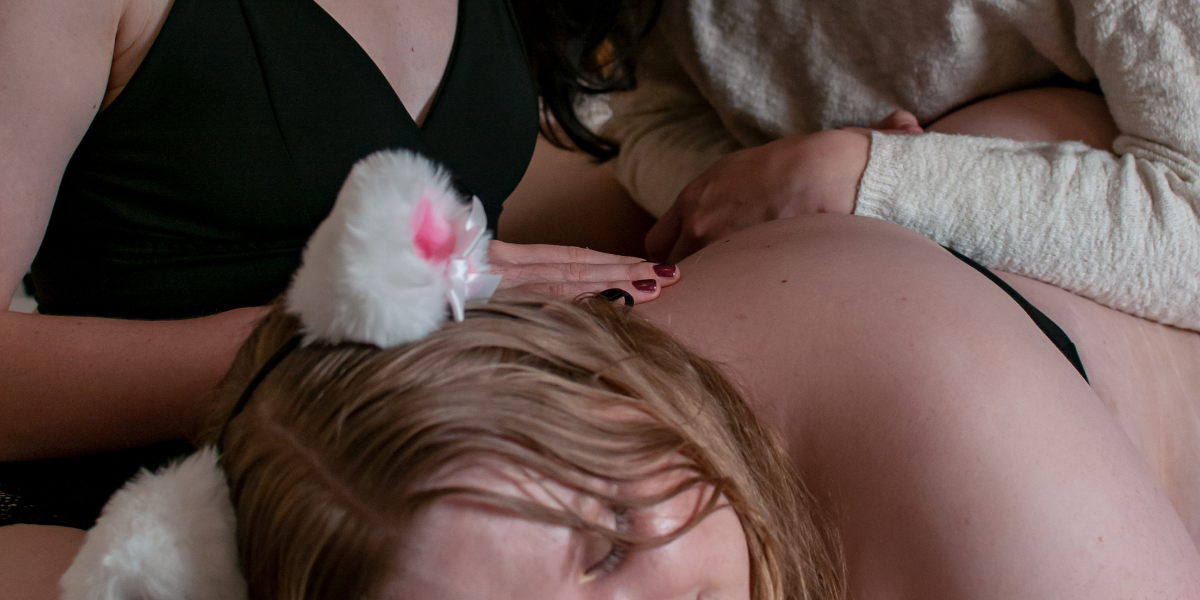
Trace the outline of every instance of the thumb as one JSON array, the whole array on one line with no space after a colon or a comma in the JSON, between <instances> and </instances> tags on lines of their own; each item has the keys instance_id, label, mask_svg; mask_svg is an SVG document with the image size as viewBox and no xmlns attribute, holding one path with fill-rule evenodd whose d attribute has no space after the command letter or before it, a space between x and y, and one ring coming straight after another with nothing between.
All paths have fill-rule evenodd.
<instances>
[{"instance_id":1,"label":"thumb","mask_svg":"<svg viewBox=\"0 0 1200 600\"><path fill-rule=\"evenodd\" d=\"M903 110L896 110L880 121L871 125L871 129L893 133L908 133L915 134L924 133L916 117L910 112Z\"/></svg>"}]
</instances>

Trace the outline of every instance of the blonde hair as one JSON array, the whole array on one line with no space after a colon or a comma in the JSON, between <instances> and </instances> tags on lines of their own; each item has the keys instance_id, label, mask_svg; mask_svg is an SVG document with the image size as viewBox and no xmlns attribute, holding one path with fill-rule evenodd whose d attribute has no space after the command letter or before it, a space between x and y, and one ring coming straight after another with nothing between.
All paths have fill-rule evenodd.
<instances>
[{"instance_id":1,"label":"blonde hair","mask_svg":"<svg viewBox=\"0 0 1200 600\"><path fill-rule=\"evenodd\" d=\"M718 495L727 500L741 520L750 553L752 597L758 600L838 598L844 596L839 551L826 520L790 470L780 448L717 369L629 311L596 298L567 303L537 299L496 300L469 308L464 322L451 322L422 340L391 349L351 344L302 346L289 354L260 384L243 412L228 423L222 457L237 514L239 547L252 598L279 600L374 599L392 575L396 555L412 518L433 499L450 494L473 494L533 519L596 530L618 543L663 543L672 539L630 540L617 531L604 530L568 510L464 488L428 488L430 476L465 457L487 455L527 469L616 506L648 505L666 498L609 498L587 482L639 480L661 474L665 457L673 469L685 468L691 477L669 494L700 484L713 485L710 503L678 535L713 511ZM268 357L299 330L299 322L276 306L246 341L219 390L215 410L203 438L215 442L237 397Z\"/></svg>"}]
</instances>

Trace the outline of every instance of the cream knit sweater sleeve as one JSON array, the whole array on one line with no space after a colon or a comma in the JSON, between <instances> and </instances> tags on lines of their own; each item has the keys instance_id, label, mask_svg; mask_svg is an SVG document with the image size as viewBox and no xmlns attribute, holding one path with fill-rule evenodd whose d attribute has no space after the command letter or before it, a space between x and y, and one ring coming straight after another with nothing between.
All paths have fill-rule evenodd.
<instances>
[{"instance_id":1,"label":"cream knit sweater sleeve","mask_svg":"<svg viewBox=\"0 0 1200 600\"><path fill-rule=\"evenodd\" d=\"M657 216L667 209L687 183L725 153L780 137L879 119L895 108L907 108L927 122L961 102L1042 80L1058 69L1080 79L1097 76L1121 134L1114 144L1116 155L1072 143L1052 144L933 134L910 136L874 135L855 213L904 224L991 267L1045 281L1131 314L1200 331L1200 3L1187 0L924 0L928 14L907 17L879 9L877 0L858 0L848 9L844 0L668 0L660 23L671 35L656 34L639 67L639 90L614 97L614 117L605 131L623 143L615 171L642 205ZM868 52L872 46L906 48L900 52Z\"/></svg>"},{"instance_id":2,"label":"cream knit sweater sleeve","mask_svg":"<svg viewBox=\"0 0 1200 600\"><path fill-rule=\"evenodd\" d=\"M913 136L873 135L869 162L860 187L856 212L905 225L994 268L1045 281L1134 315L1200 331L1200 56L1200 4L1190 0L1114 0L1094 3L1075 0L1076 38L1079 50L1096 72L1121 135L1113 143L1117 156L1075 143L1051 144L932 134Z\"/></svg>"},{"instance_id":3,"label":"cream knit sweater sleeve","mask_svg":"<svg viewBox=\"0 0 1200 600\"><path fill-rule=\"evenodd\" d=\"M645 209L656 217L667 210L684 187L721 157L743 147L723 125L717 112L701 94L655 29L650 35L637 66L638 88L635 92L613 94L609 99L615 116L604 125L602 133L621 141L621 153L612 163L618 178Z\"/></svg>"}]
</instances>

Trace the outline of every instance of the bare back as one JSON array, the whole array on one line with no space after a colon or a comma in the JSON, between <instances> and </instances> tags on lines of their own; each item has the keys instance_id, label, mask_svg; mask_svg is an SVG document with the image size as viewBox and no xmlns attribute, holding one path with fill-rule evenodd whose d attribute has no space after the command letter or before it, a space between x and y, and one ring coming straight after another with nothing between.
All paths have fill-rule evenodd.
<instances>
[{"instance_id":1,"label":"bare back","mask_svg":"<svg viewBox=\"0 0 1200 600\"><path fill-rule=\"evenodd\" d=\"M999 272L1012 286L1060 325L1076 344L1094 390L1147 461L1188 528L1196 544L1200 547L1200 457L1200 333L1170 327L1121 313L1042 282Z\"/></svg>"},{"instance_id":2,"label":"bare back","mask_svg":"<svg viewBox=\"0 0 1200 600\"><path fill-rule=\"evenodd\" d=\"M1165 597L1193 597L1200 584L1197 532L1180 521L1200 499L1185 483L1196 457L1195 402L1189 377L1156 368L1154 361L1129 365L1125 357L1149 353L1164 365L1193 363L1200 355L1196 334L1177 332L1064 298L1058 307L1045 295L1021 287L1073 336L1097 386L1090 387L1017 304L995 285L933 243L898 227L868 218L819 216L776 221L716 243L680 264L684 279L657 301L638 310L726 369L761 418L778 432L811 491L830 506L845 546L853 597L986 598L1125 598L1158 591ZM1160 390L1160 395L1120 396L1119 389ZM1146 448L1175 447L1174 454L1147 454ZM1160 426L1173 419L1182 422L1176 431ZM1064 318L1066 309L1079 309L1077 320Z\"/></svg>"},{"instance_id":3,"label":"bare back","mask_svg":"<svg viewBox=\"0 0 1200 600\"><path fill-rule=\"evenodd\" d=\"M1094 390L1150 465L1200 547L1200 470L1194 467L1200 463L1200 333L1173 328L1121 313L1051 285L1023 277L997 272L1036 306L1055 320L1076 343ZM1033 88L986 99L949 115L929 127L930 131L1034 140L1077 140L1109 152L1118 132L1103 97L1087 91L1056 88Z\"/></svg>"}]
</instances>

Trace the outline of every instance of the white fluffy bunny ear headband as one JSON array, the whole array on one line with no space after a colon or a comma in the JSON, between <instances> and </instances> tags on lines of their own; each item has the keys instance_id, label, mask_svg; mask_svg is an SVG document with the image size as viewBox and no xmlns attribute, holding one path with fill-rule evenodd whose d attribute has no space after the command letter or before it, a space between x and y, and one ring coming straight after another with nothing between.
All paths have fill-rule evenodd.
<instances>
[{"instance_id":1,"label":"white fluffy bunny ear headband","mask_svg":"<svg viewBox=\"0 0 1200 600\"><path fill-rule=\"evenodd\" d=\"M488 271L486 222L481 202L461 203L445 172L427 159L407 151L383 151L367 157L353 167L338 196L332 212L311 236L286 297L286 309L300 318L303 331L277 351L250 382L229 417L238 415L261 380L296 346L316 342L353 342L390 347L422 338L440 327L449 316L461 321L466 300L489 298L501 279ZM153 475L144 471L111 498L61 582L62 600L245 600L248 591L237 560L234 511L216 450L208 447Z\"/></svg>"}]
</instances>

